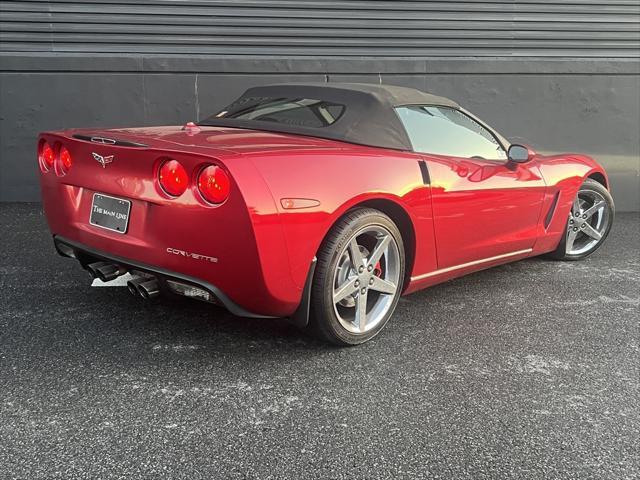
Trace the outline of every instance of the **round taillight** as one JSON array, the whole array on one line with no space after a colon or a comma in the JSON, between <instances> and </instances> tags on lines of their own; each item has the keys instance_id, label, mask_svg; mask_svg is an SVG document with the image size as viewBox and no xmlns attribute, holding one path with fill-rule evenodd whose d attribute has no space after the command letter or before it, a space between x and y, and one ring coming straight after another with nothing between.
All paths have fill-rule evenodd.
<instances>
[{"instance_id":1,"label":"round taillight","mask_svg":"<svg viewBox=\"0 0 640 480\"><path fill-rule=\"evenodd\" d=\"M43 172L47 172L53 167L54 163L54 152L52 147L45 141L43 141L40 146L39 159L40 168Z\"/></svg>"},{"instance_id":2,"label":"round taillight","mask_svg":"<svg viewBox=\"0 0 640 480\"><path fill-rule=\"evenodd\" d=\"M159 170L159 182L164 191L169 195L177 197L184 193L188 185L188 176L184 167L176 160L166 160L161 166Z\"/></svg>"},{"instance_id":3,"label":"round taillight","mask_svg":"<svg viewBox=\"0 0 640 480\"><path fill-rule=\"evenodd\" d=\"M198 177L198 188L203 198L208 202L215 204L223 203L229 196L231 186L229 177L223 169L217 166L211 165L202 169Z\"/></svg>"},{"instance_id":4,"label":"round taillight","mask_svg":"<svg viewBox=\"0 0 640 480\"><path fill-rule=\"evenodd\" d=\"M59 151L59 155L58 174L63 175L68 173L72 165L72 158L70 153L66 147L61 146Z\"/></svg>"}]
</instances>

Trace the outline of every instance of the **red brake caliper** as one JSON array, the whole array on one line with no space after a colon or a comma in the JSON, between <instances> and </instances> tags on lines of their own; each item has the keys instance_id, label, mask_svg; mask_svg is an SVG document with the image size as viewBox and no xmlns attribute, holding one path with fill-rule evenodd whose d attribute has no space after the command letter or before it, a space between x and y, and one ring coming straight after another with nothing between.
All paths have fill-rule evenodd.
<instances>
[{"instance_id":1,"label":"red brake caliper","mask_svg":"<svg viewBox=\"0 0 640 480\"><path fill-rule=\"evenodd\" d=\"M380 261L378 261L375 267L373 272L375 276L380 277L382 273L382 271Z\"/></svg>"}]
</instances>

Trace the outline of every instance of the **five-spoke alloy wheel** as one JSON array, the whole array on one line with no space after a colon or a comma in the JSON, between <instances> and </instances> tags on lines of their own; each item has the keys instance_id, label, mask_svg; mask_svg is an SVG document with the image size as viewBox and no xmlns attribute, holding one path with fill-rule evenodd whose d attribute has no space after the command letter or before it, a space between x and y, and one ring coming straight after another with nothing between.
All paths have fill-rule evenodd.
<instances>
[{"instance_id":1,"label":"five-spoke alloy wheel","mask_svg":"<svg viewBox=\"0 0 640 480\"><path fill-rule=\"evenodd\" d=\"M365 208L351 211L336 224L323 244L319 253L312 293L312 323L317 333L324 338L341 345L353 345L363 343L377 334L384 326L396 307L403 286L405 263L403 241L397 227L388 216L376 210Z\"/></svg>"}]
</instances>

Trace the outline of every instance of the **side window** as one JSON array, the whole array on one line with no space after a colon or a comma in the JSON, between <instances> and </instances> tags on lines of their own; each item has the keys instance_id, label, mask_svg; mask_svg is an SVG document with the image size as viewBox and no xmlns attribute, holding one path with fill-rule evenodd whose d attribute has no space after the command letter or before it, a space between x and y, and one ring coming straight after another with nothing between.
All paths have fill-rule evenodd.
<instances>
[{"instance_id":1,"label":"side window","mask_svg":"<svg viewBox=\"0 0 640 480\"><path fill-rule=\"evenodd\" d=\"M409 106L405 107L398 107L396 110L406 130L414 150L418 152L466 158L480 158L490 160L506 160L507 154L490 132L477 122L460 111L452 108L437 106Z\"/></svg>"}]
</instances>

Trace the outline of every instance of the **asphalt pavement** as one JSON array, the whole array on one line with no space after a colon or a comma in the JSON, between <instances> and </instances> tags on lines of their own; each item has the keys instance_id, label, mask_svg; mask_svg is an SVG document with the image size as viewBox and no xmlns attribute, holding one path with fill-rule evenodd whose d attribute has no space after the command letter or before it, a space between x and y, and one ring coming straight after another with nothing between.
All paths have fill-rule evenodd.
<instances>
[{"instance_id":1,"label":"asphalt pavement","mask_svg":"<svg viewBox=\"0 0 640 480\"><path fill-rule=\"evenodd\" d=\"M283 321L242 319L206 304L188 300L145 303L129 294L125 288L92 288L88 275L73 261L56 255L39 205L2 204L0 214L0 478L49 479L173 478L196 479L454 479L517 478L607 479L638 478L640 441L639 396L640 224L638 214L619 214L607 243L587 261L567 263L533 259L484 271L403 298L385 331L368 344L353 348L336 348L307 337Z\"/></svg>"}]
</instances>

